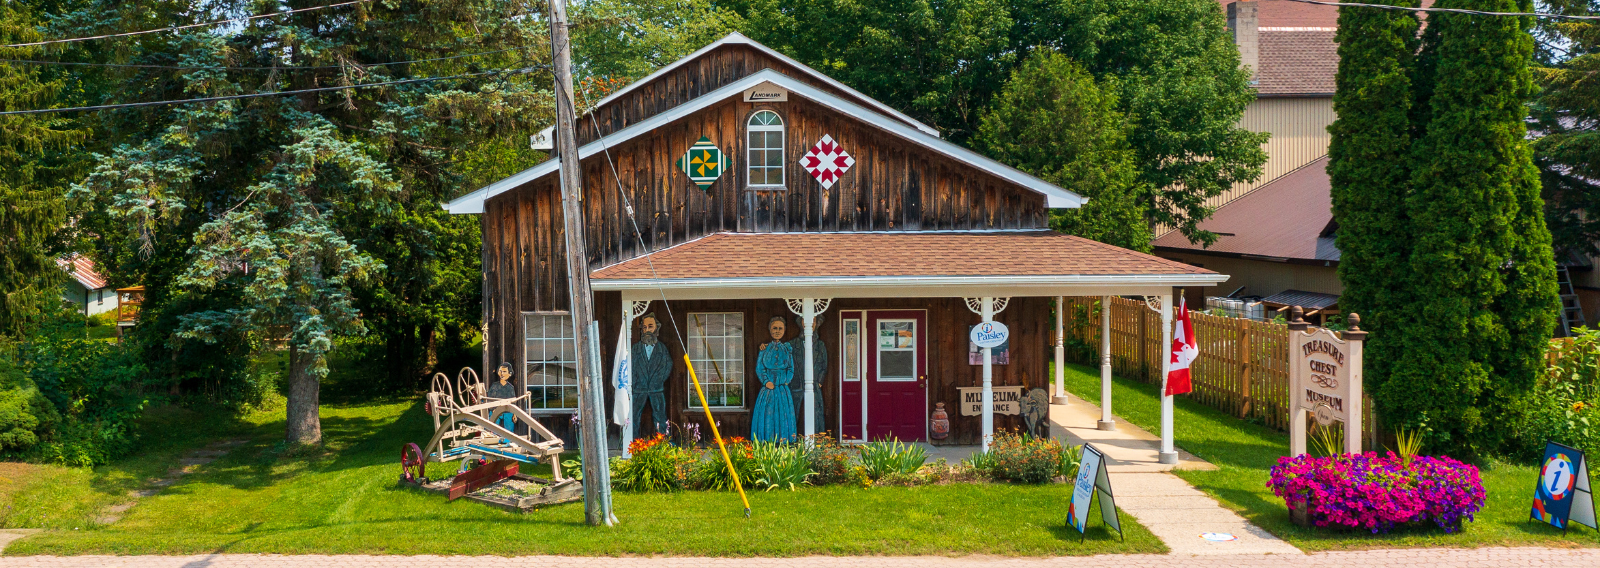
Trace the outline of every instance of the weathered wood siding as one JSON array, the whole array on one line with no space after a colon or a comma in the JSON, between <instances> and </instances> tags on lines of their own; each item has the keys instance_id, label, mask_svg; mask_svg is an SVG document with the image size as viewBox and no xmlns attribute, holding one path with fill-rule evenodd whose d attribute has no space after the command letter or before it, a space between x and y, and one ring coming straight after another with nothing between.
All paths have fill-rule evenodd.
<instances>
[{"instance_id":1,"label":"weathered wood siding","mask_svg":"<svg viewBox=\"0 0 1600 568\"><path fill-rule=\"evenodd\" d=\"M832 87L814 78L807 73L769 55L745 45L729 44L706 54L646 83L641 84L582 118L576 133L581 146L597 139L596 128L606 135L692 100L764 69L770 69L861 105L871 107L871 101Z\"/></svg>"}]
</instances>

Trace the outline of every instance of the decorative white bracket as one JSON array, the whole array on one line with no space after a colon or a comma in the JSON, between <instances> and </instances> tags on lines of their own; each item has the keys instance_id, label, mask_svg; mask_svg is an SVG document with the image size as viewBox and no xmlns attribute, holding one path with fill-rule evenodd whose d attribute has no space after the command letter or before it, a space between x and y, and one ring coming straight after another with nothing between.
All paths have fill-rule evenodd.
<instances>
[{"instance_id":1,"label":"decorative white bracket","mask_svg":"<svg viewBox=\"0 0 1600 568\"><path fill-rule=\"evenodd\" d=\"M1160 313L1162 310L1162 296L1143 296L1144 301L1147 308L1155 312Z\"/></svg>"},{"instance_id":2,"label":"decorative white bracket","mask_svg":"<svg viewBox=\"0 0 1600 568\"><path fill-rule=\"evenodd\" d=\"M806 304L808 300L811 302L812 314L820 314L826 312L831 303L832 298L823 298L819 299L809 298L789 298L785 300L790 311L796 315L805 315Z\"/></svg>"},{"instance_id":3,"label":"decorative white bracket","mask_svg":"<svg viewBox=\"0 0 1600 568\"><path fill-rule=\"evenodd\" d=\"M629 322L643 315L647 310L651 302L650 300L627 300L625 308L626 314L626 318Z\"/></svg>"},{"instance_id":4,"label":"decorative white bracket","mask_svg":"<svg viewBox=\"0 0 1600 568\"><path fill-rule=\"evenodd\" d=\"M974 313L981 315L984 313L983 307L983 298L972 297L964 298L967 308ZM996 297L992 299L992 314L997 314L1005 310L1009 303L1010 297Z\"/></svg>"}]
</instances>

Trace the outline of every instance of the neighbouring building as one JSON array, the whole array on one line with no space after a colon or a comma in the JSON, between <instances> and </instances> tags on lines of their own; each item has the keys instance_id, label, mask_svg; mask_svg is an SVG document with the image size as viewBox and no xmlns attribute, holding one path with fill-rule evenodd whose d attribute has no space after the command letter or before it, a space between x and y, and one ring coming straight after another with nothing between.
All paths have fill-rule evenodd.
<instances>
[{"instance_id":1,"label":"neighbouring building","mask_svg":"<svg viewBox=\"0 0 1600 568\"><path fill-rule=\"evenodd\" d=\"M815 376L822 421L810 426L849 441L887 438L948 444L977 444L984 432L982 407L970 400L983 384L984 363L968 336L988 316L1010 329L1009 343L990 357L997 403L989 409L994 428L1027 428L1026 416L1050 403L1048 368L1053 304L1059 296L1170 295L1177 288L1215 286L1227 278L1204 269L1048 230L1048 209L1079 207L1082 197L941 139L937 131L740 34L732 34L610 95L579 121L578 139L589 270L607 370L623 330L634 339L654 329L660 338L632 356L653 359L661 348L671 357L657 407L636 391L636 435L650 435L653 421L704 422L704 408L690 385L683 356L693 361L723 435L750 436L766 381L757 362L775 330L784 342L799 341L798 319L811 319L818 334L810 373L801 349L793 350L797 376ZM484 376L504 361L513 364L530 410L562 437L577 406L576 355L569 305L557 163L554 159L460 197L445 206L452 213L483 215ZM796 430L805 435L804 408L796 408ZM931 420L942 403L949 429Z\"/></svg>"},{"instance_id":2,"label":"neighbouring building","mask_svg":"<svg viewBox=\"0 0 1600 568\"><path fill-rule=\"evenodd\" d=\"M98 272L93 261L81 255L72 255L56 260L57 264L72 276L63 289L63 298L87 317L116 310L118 306L118 295L115 290L108 286L106 279Z\"/></svg>"},{"instance_id":3,"label":"neighbouring building","mask_svg":"<svg viewBox=\"0 0 1600 568\"><path fill-rule=\"evenodd\" d=\"M1337 227L1332 223L1330 185L1325 169L1330 138L1327 128L1336 119L1332 104L1338 60L1335 36L1338 8L1279 0L1221 2L1244 65L1252 70L1258 97L1247 107L1239 126L1272 135L1263 147L1269 157L1257 182L1239 184L1209 201L1216 213L1199 227L1219 235L1210 247L1195 244L1174 230L1158 236L1154 243L1156 254L1231 276L1224 286L1184 290L1191 307L1204 306L1205 296L1230 296L1264 300L1266 318L1287 305L1301 305L1320 316L1336 314L1342 287L1337 276L1339 253L1333 242Z\"/></svg>"}]
</instances>

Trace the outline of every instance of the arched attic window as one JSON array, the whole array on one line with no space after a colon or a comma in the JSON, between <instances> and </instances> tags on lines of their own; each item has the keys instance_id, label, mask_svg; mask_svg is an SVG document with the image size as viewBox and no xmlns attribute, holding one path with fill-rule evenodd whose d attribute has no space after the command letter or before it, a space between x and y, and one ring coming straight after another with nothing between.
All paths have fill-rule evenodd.
<instances>
[{"instance_id":1,"label":"arched attic window","mask_svg":"<svg viewBox=\"0 0 1600 568\"><path fill-rule=\"evenodd\" d=\"M747 157L748 187L755 189L784 189L784 152L785 128L782 118L776 113L769 110L762 110L752 114L747 123Z\"/></svg>"}]
</instances>

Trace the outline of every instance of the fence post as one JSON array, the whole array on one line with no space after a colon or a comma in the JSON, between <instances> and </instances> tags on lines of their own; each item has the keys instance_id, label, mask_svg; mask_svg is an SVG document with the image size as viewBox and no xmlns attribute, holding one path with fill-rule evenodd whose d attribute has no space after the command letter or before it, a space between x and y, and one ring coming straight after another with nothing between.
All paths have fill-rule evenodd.
<instances>
[{"instance_id":1,"label":"fence post","mask_svg":"<svg viewBox=\"0 0 1600 568\"><path fill-rule=\"evenodd\" d=\"M1147 325L1147 310L1143 309L1138 309L1138 333L1136 337L1138 348L1138 358L1140 369L1140 380L1147 381L1149 364L1148 365L1146 338L1147 339L1146 329Z\"/></svg>"},{"instance_id":2,"label":"fence post","mask_svg":"<svg viewBox=\"0 0 1600 568\"><path fill-rule=\"evenodd\" d=\"M1239 359L1241 366L1241 393L1242 403L1240 409L1240 418L1249 418L1253 409L1251 390L1251 375L1252 361L1251 338L1252 332L1247 319L1239 318L1238 323L1240 337L1238 342L1239 348Z\"/></svg>"}]
</instances>

